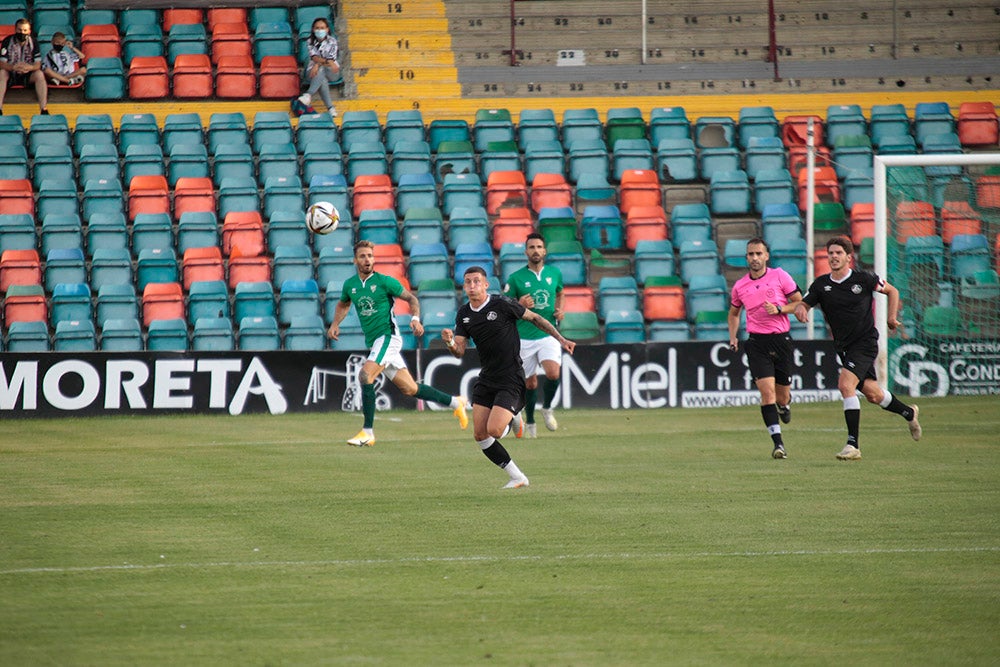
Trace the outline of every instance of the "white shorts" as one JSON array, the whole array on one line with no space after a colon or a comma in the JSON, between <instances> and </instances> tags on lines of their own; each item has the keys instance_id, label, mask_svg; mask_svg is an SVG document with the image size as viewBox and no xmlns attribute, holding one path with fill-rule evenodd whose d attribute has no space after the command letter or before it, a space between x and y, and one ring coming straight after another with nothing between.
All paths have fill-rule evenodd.
<instances>
[{"instance_id":1,"label":"white shorts","mask_svg":"<svg viewBox=\"0 0 1000 667\"><path fill-rule=\"evenodd\" d=\"M541 373L542 361L552 361L561 365L562 357L562 349L557 340L552 335L537 339L521 339L521 347L520 354L526 378Z\"/></svg>"},{"instance_id":2,"label":"white shorts","mask_svg":"<svg viewBox=\"0 0 1000 667\"><path fill-rule=\"evenodd\" d=\"M385 367L384 375L392 380L398 370L404 370L408 367L401 353L403 342L402 337L398 335L380 336L374 341L367 359Z\"/></svg>"}]
</instances>

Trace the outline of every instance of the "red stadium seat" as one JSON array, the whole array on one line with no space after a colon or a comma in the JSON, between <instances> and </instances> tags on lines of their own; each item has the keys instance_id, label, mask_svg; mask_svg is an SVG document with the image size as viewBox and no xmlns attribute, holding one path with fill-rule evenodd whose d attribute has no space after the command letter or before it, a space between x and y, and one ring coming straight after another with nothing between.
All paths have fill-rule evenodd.
<instances>
[{"instance_id":1,"label":"red stadium seat","mask_svg":"<svg viewBox=\"0 0 1000 667\"><path fill-rule=\"evenodd\" d=\"M391 179L388 174L373 174L371 175L359 175L355 181L352 205L352 209L356 215L367 210L395 209L395 199Z\"/></svg>"},{"instance_id":2,"label":"red stadium seat","mask_svg":"<svg viewBox=\"0 0 1000 667\"><path fill-rule=\"evenodd\" d=\"M222 250L224 255L229 256L237 253L243 256L260 256L266 254L266 245L262 219L259 211L251 211L247 212L231 212L226 214L222 230Z\"/></svg>"},{"instance_id":3,"label":"red stadium seat","mask_svg":"<svg viewBox=\"0 0 1000 667\"><path fill-rule=\"evenodd\" d=\"M228 57L252 58L252 43L246 23L218 23L212 31L211 54L211 60L214 65L218 65L221 58Z\"/></svg>"},{"instance_id":4,"label":"red stadium seat","mask_svg":"<svg viewBox=\"0 0 1000 667\"><path fill-rule=\"evenodd\" d=\"M796 145L807 145L808 122L811 118L813 122L814 139L813 145L818 147L824 144L823 120L819 115L804 116L787 116L782 126L782 139L786 148Z\"/></svg>"},{"instance_id":5,"label":"red stadium seat","mask_svg":"<svg viewBox=\"0 0 1000 667\"><path fill-rule=\"evenodd\" d=\"M167 63L163 56L135 56L129 65L128 78L128 90L130 99L162 99L168 97L170 93L170 88Z\"/></svg>"},{"instance_id":6,"label":"red stadium seat","mask_svg":"<svg viewBox=\"0 0 1000 667\"><path fill-rule=\"evenodd\" d=\"M11 285L42 285L42 270L38 252L33 249L11 249L3 251L0 257L0 292L6 292Z\"/></svg>"},{"instance_id":7,"label":"red stadium seat","mask_svg":"<svg viewBox=\"0 0 1000 667\"><path fill-rule=\"evenodd\" d=\"M216 97L230 99L248 99L256 96L256 74L252 58L248 56L222 56L217 59L216 80Z\"/></svg>"},{"instance_id":8,"label":"red stadium seat","mask_svg":"<svg viewBox=\"0 0 1000 667\"><path fill-rule=\"evenodd\" d=\"M944 201L941 209L942 231L942 238L945 245L950 245L954 236L960 234L982 234L982 218L979 213L975 211L967 201Z\"/></svg>"},{"instance_id":9,"label":"red stadium seat","mask_svg":"<svg viewBox=\"0 0 1000 667\"><path fill-rule=\"evenodd\" d=\"M875 230L874 211L874 204L870 202L857 202L852 208L850 214L850 229L852 242L856 247L860 248L863 238L873 238Z\"/></svg>"},{"instance_id":10,"label":"red stadium seat","mask_svg":"<svg viewBox=\"0 0 1000 667\"><path fill-rule=\"evenodd\" d=\"M977 205L982 208L1000 208L1000 175L983 174L976 179L976 189Z\"/></svg>"},{"instance_id":11,"label":"red stadium seat","mask_svg":"<svg viewBox=\"0 0 1000 667\"><path fill-rule=\"evenodd\" d=\"M395 277L409 290L409 282L406 272L406 268L402 246L398 244L383 244L375 246L374 250L375 260L375 271Z\"/></svg>"},{"instance_id":12,"label":"red stadium seat","mask_svg":"<svg viewBox=\"0 0 1000 667\"><path fill-rule=\"evenodd\" d=\"M998 118L994 105L990 102L964 102L960 105L957 125L958 135L962 146L996 146L1000 140L1000 126L998 126Z\"/></svg>"},{"instance_id":13,"label":"red stadium seat","mask_svg":"<svg viewBox=\"0 0 1000 667\"><path fill-rule=\"evenodd\" d=\"M579 286L566 286L563 291L564 299L564 310L567 312L596 312L596 297L592 288L588 286L583 285Z\"/></svg>"},{"instance_id":14,"label":"red stadium seat","mask_svg":"<svg viewBox=\"0 0 1000 667\"><path fill-rule=\"evenodd\" d=\"M260 67L259 80L259 93L262 98L269 99L289 99L299 95L301 88L301 76L298 64L294 56L284 56L270 55L263 57Z\"/></svg>"},{"instance_id":15,"label":"red stadium seat","mask_svg":"<svg viewBox=\"0 0 1000 667\"><path fill-rule=\"evenodd\" d=\"M184 253L182 263L183 286L185 291L189 290L192 283L198 281L225 281L225 271L220 248L213 246L202 248L189 248Z\"/></svg>"},{"instance_id":16,"label":"red stadium seat","mask_svg":"<svg viewBox=\"0 0 1000 667\"><path fill-rule=\"evenodd\" d=\"M121 40L117 26L110 24L108 25L87 25L82 28L80 40L80 48L88 59L98 57L121 58Z\"/></svg>"},{"instance_id":17,"label":"red stadium seat","mask_svg":"<svg viewBox=\"0 0 1000 667\"><path fill-rule=\"evenodd\" d=\"M180 283L148 283L143 290L142 301L143 324L146 328L153 320L176 319L184 319L185 315L183 292Z\"/></svg>"},{"instance_id":18,"label":"red stadium seat","mask_svg":"<svg viewBox=\"0 0 1000 667\"><path fill-rule=\"evenodd\" d=\"M183 214L190 211L201 211L216 212L216 204L212 180L207 177L182 177L177 179L174 192L174 217L178 222Z\"/></svg>"},{"instance_id":19,"label":"red stadium seat","mask_svg":"<svg viewBox=\"0 0 1000 667\"><path fill-rule=\"evenodd\" d=\"M936 234L936 220L933 205L927 202L917 201L903 201L897 205L895 213L895 235L897 240L905 243L906 239L912 236L932 236Z\"/></svg>"},{"instance_id":20,"label":"red stadium seat","mask_svg":"<svg viewBox=\"0 0 1000 667\"><path fill-rule=\"evenodd\" d=\"M841 202L840 184L834 167L824 166L813 169L814 191L813 203L824 202ZM799 208L804 211L809 204L807 190L808 173L805 169L801 169L798 174Z\"/></svg>"},{"instance_id":21,"label":"red stadium seat","mask_svg":"<svg viewBox=\"0 0 1000 667\"><path fill-rule=\"evenodd\" d=\"M170 214L170 204L169 189L166 178L161 175L135 175L129 185L128 204L129 220L133 222L137 214L144 213L163 213Z\"/></svg>"},{"instance_id":22,"label":"red stadium seat","mask_svg":"<svg viewBox=\"0 0 1000 667\"><path fill-rule=\"evenodd\" d=\"M537 173L532 181L531 194L531 209L537 213L543 208L552 208L573 207L572 191L563 174Z\"/></svg>"},{"instance_id":23,"label":"red stadium seat","mask_svg":"<svg viewBox=\"0 0 1000 667\"><path fill-rule=\"evenodd\" d=\"M162 30L164 34L168 33L172 26L178 24L197 24L204 23L204 10L195 8L175 8L171 9L164 9L162 16Z\"/></svg>"},{"instance_id":24,"label":"red stadium seat","mask_svg":"<svg viewBox=\"0 0 1000 667\"><path fill-rule=\"evenodd\" d=\"M219 24L236 23L247 25L247 9L242 7L224 7L220 8L211 8L207 10L207 21L208 31L214 35L216 28Z\"/></svg>"},{"instance_id":25,"label":"red stadium seat","mask_svg":"<svg viewBox=\"0 0 1000 667\"><path fill-rule=\"evenodd\" d=\"M661 205L646 205L644 206L633 206L626 217L625 226L626 245L628 249L634 251L639 240L667 240L669 229L665 211Z\"/></svg>"},{"instance_id":26,"label":"red stadium seat","mask_svg":"<svg viewBox=\"0 0 1000 667\"><path fill-rule=\"evenodd\" d=\"M21 286L13 286L6 294L4 305L4 315L5 327L9 327L13 322L24 321L36 321L47 322L48 314L43 285L23 285Z\"/></svg>"},{"instance_id":27,"label":"red stadium seat","mask_svg":"<svg viewBox=\"0 0 1000 667\"><path fill-rule=\"evenodd\" d=\"M203 99L211 97L214 91L211 60L204 54L179 54L175 60L172 74L173 78L173 94L174 98L191 99Z\"/></svg>"},{"instance_id":28,"label":"red stadium seat","mask_svg":"<svg viewBox=\"0 0 1000 667\"><path fill-rule=\"evenodd\" d=\"M492 228L492 246L494 250L498 250L506 243L520 244L525 242L526 236L534 231L533 219L530 210L525 207L506 207L499 209L499 216L494 222Z\"/></svg>"},{"instance_id":29,"label":"red stadium seat","mask_svg":"<svg viewBox=\"0 0 1000 667\"><path fill-rule=\"evenodd\" d=\"M649 284L653 280L648 280L643 292L643 315L646 320L686 320L686 308L684 290L678 278L675 283L658 285Z\"/></svg>"},{"instance_id":30,"label":"red stadium seat","mask_svg":"<svg viewBox=\"0 0 1000 667\"><path fill-rule=\"evenodd\" d=\"M14 180L0 180L0 214L23 214L34 215L35 211L34 204L34 196L31 181L26 179L18 179Z\"/></svg>"},{"instance_id":31,"label":"red stadium seat","mask_svg":"<svg viewBox=\"0 0 1000 667\"><path fill-rule=\"evenodd\" d=\"M229 256L228 265L228 284L231 289L235 289L236 285L242 282L271 282L271 271L270 260L265 256L246 256L239 253L238 248Z\"/></svg>"},{"instance_id":32,"label":"red stadium seat","mask_svg":"<svg viewBox=\"0 0 1000 667\"><path fill-rule=\"evenodd\" d=\"M638 206L648 207L655 206L662 207L663 199L658 176L655 170L635 169L626 169L622 174L620 188L620 209L623 215L627 215L631 208Z\"/></svg>"}]
</instances>

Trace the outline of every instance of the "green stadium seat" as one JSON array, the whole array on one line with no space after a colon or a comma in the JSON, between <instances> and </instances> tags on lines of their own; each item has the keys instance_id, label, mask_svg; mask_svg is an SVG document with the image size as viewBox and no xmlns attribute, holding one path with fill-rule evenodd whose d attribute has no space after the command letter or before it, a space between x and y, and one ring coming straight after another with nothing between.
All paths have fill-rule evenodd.
<instances>
[{"instance_id":1,"label":"green stadium seat","mask_svg":"<svg viewBox=\"0 0 1000 667\"><path fill-rule=\"evenodd\" d=\"M601 339L601 330L596 312L566 312L560 326L560 333L567 338L581 344L588 344L599 343Z\"/></svg>"}]
</instances>

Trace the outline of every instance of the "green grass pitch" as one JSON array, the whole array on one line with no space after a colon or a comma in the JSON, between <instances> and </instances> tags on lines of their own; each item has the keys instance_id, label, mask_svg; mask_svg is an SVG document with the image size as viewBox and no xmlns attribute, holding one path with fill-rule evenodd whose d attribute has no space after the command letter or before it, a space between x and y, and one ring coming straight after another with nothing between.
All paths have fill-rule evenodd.
<instances>
[{"instance_id":1,"label":"green grass pitch","mask_svg":"<svg viewBox=\"0 0 1000 667\"><path fill-rule=\"evenodd\" d=\"M793 423L783 427L790 459L775 462L757 408L708 410L558 411L560 431L505 443L532 482L527 490L501 491L506 475L491 465L448 413L397 411L378 415L375 448L352 448L343 443L361 424L357 415L5 420L0 461L0 665L467 665L998 664L1000 658L1000 402L996 397L920 399L924 439L914 444L902 420L871 405L862 406L862 461L834 460L846 437L839 403L793 406Z\"/></svg>"}]
</instances>

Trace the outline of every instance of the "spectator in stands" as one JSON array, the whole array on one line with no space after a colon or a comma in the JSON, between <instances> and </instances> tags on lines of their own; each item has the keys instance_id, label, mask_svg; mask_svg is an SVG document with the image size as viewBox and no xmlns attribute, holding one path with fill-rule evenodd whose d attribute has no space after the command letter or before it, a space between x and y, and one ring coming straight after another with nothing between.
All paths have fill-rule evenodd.
<instances>
[{"instance_id":1,"label":"spectator in stands","mask_svg":"<svg viewBox=\"0 0 1000 667\"><path fill-rule=\"evenodd\" d=\"M309 89L297 99L307 108L311 103L313 97L318 91L323 101L327 106L329 114L334 118L338 113L333 105L329 89L330 83L336 83L341 80L340 67L338 60L338 42L331 32L329 24L325 18L317 18L312 25L312 32L308 40L308 50L310 61L306 66L306 73L309 79Z\"/></svg>"},{"instance_id":2,"label":"spectator in stands","mask_svg":"<svg viewBox=\"0 0 1000 667\"><path fill-rule=\"evenodd\" d=\"M44 76L54 85L67 85L74 86L82 84L87 70L82 64L86 59L85 54L81 51L61 32L56 32L52 38L52 48L44 59L43 70Z\"/></svg>"},{"instance_id":3,"label":"spectator in stands","mask_svg":"<svg viewBox=\"0 0 1000 667\"><path fill-rule=\"evenodd\" d=\"M38 44L31 34L31 25L27 18L21 18L15 22L15 32L0 43L0 115L8 86L26 86L30 83L34 85L41 114L47 115L47 86L42 69L42 61Z\"/></svg>"}]
</instances>

